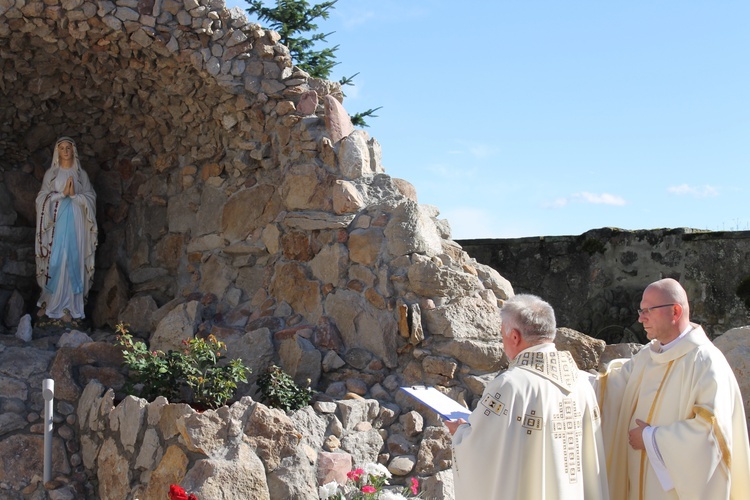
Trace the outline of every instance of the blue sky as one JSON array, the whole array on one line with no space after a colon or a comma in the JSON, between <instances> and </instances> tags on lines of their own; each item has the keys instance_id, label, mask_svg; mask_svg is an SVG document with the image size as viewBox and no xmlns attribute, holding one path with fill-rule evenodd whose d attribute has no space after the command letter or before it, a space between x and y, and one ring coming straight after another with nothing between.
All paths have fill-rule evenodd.
<instances>
[{"instance_id":1,"label":"blue sky","mask_svg":"<svg viewBox=\"0 0 750 500\"><path fill-rule=\"evenodd\" d=\"M332 32L329 41L340 46L332 80L359 72L354 87L346 87L345 108L351 113L382 106L366 130L382 144L385 172L415 184L420 202L435 205L451 224L453 239L579 234L593 228L642 229L684 227L713 230L750 230L749 196L750 178L750 1L608 1L466 0L458 3L439 0L339 0L327 21L319 22L319 31ZM228 0L228 6L247 7L242 0Z\"/></svg>"}]
</instances>

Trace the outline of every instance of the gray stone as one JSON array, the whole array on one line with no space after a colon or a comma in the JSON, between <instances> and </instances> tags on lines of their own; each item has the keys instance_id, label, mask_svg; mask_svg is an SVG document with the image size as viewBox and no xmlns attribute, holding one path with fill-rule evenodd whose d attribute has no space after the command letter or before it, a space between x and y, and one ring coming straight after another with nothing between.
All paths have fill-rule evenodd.
<instances>
[{"instance_id":1,"label":"gray stone","mask_svg":"<svg viewBox=\"0 0 750 500\"><path fill-rule=\"evenodd\" d=\"M80 331L76 330L72 330L64 333L61 336L57 344L57 348L68 347L78 347L84 344L89 342L93 342L93 339L88 335Z\"/></svg>"},{"instance_id":2,"label":"gray stone","mask_svg":"<svg viewBox=\"0 0 750 500\"><path fill-rule=\"evenodd\" d=\"M11 294L5 306L4 316L3 320L6 326L10 328L18 326L21 319L24 315L25 304L22 295L15 289Z\"/></svg>"},{"instance_id":3,"label":"gray stone","mask_svg":"<svg viewBox=\"0 0 750 500\"><path fill-rule=\"evenodd\" d=\"M315 460L315 456L311 457L306 454L302 448L296 454L282 459L280 466L267 475L269 494L270 498L316 498L318 493L317 484L317 477L316 470L314 466Z\"/></svg>"},{"instance_id":4,"label":"gray stone","mask_svg":"<svg viewBox=\"0 0 750 500\"><path fill-rule=\"evenodd\" d=\"M322 449L323 445L324 437L327 426L327 421L321 416L317 415L315 410L311 406L307 406L293 413L290 417L295 427L302 435L302 443L307 445L316 450Z\"/></svg>"},{"instance_id":5,"label":"gray stone","mask_svg":"<svg viewBox=\"0 0 750 500\"><path fill-rule=\"evenodd\" d=\"M451 452L451 437L445 426L439 427L429 427L425 429L423 438L420 444L417 460L416 472L421 475L432 475L442 470L449 469L452 463Z\"/></svg>"},{"instance_id":6,"label":"gray stone","mask_svg":"<svg viewBox=\"0 0 750 500\"><path fill-rule=\"evenodd\" d=\"M138 295L131 298L125 307L118 316L118 322L125 324L129 331L134 334L145 333L149 333L153 330L152 318L158 307L152 296L148 295Z\"/></svg>"},{"instance_id":7,"label":"gray stone","mask_svg":"<svg viewBox=\"0 0 750 500\"><path fill-rule=\"evenodd\" d=\"M421 206L407 199L395 209L384 231L387 242L388 253L394 257L397 257L414 253L419 253L431 257L442 252L442 240L433 221L424 211Z\"/></svg>"},{"instance_id":8,"label":"gray stone","mask_svg":"<svg viewBox=\"0 0 750 500\"><path fill-rule=\"evenodd\" d=\"M40 375L46 373L52 360L56 356L54 352L36 349L13 347L8 347L0 352L0 374L6 375L21 380L32 380L37 377L41 385L41 380Z\"/></svg>"},{"instance_id":9,"label":"gray stone","mask_svg":"<svg viewBox=\"0 0 750 500\"><path fill-rule=\"evenodd\" d=\"M412 455L406 455L402 456L397 456L392 458L388 465L388 470L395 476L404 476L410 473L414 468L416 464L416 457Z\"/></svg>"},{"instance_id":10,"label":"gray stone","mask_svg":"<svg viewBox=\"0 0 750 500\"><path fill-rule=\"evenodd\" d=\"M322 368L324 372L327 372L335 370L344 366L347 363L334 351L329 349L324 356L322 362Z\"/></svg>"},{"instance_id":11,"label":"gray stone","mask_svg":"<svg viewBox=\"0 0 750 500\"><path fill-rule=\"evenodd\" d=\"M580 370L591 370L596 369L599 365L599 360L606 347L606 343L602 340L592 338L568 328L558 328L555 338L555 345L558 350L563 351L570 351Z\"/></svg>"},{"instance_id":12,"label":"gray stone","mask_svg":"<svg viewBox=\"0 0 750 500\"><path fill-rule=\"evenodd\" d=\"M268 369L274 362L274 348L272 334L268 328L260 328L260 329L248 332L239 337L227 339L227 355L228 359L242 359L244 365L251 369L251 373L248 376L248 383L243 385L239 388L238 395L247 395L251 386L256 382L258 377Z\"/></svg>"},{"instance_id":13,"label":"gray stone","mask_svg":"<svg viewBox=\"0 0 750 500\"><path fill-rule=\"evenodd\" d=\"M210 410L200 413L193 412L176 421L176 425L189 451L199 453L210 457L221 456L223 449L234 446L241 434L241 428L233 428L226 406L216 410Z\"/></svg>"},{"instance_id":14,"label":"gray stone","mask_svg":"<svg viewBox=\"0 0 750 500\"><path fill-rule=\"evenodd\" d=\"M438 343L433 348L434 352L444 355L450 356L465 364L477 370L496 372L499 370L507 368L509 361L505 353L501 342L495 341L487 341L471 339L456 339L450 342Z\"/></svg>"},{"instance_id":15,"label":"gray stone","mask_svg":"<svg viewBox=\"0 0 750 500\"><path fill-rule=\"evenodd\" d=\"M446 265L439 265L431 260L422 260L409 265L407 273L410 288L415 294L431 297L457 297L469 295L478 290L480 285L475 276Z\"/></svg>"},{"instance_id":16,"label":"gray stone","mask_svg":"<svg viewBox=\"0 0 750 500\"><path fill-rule=\"evenodd\" d=\"M338 167L341 174L346 180L354 180L374 174L371 168L369 147L367 143L369 136L364 130L355 130L345 137L341 143L338 156ZM333 136L331 138L332 142L336 143Z\"/></svg>"},{"instance_id":17,"label":"gray stone","mask_svg":"<svg viewBox=\"0 0 750 500\"><path fill-rule=\"evenodd\" d=\"M474 339L488 341L495 340L500 342L501 336L500 330L501 320L498 308L479 298L471 297L462 297L446 305L422 312L422 316L426 330L431 334L454 339Z\"/></svg>"},{"instance_id":18,"label":"gray stone","mask_svg":"<svg viewBox=\"0 0 750 500\"><path fill-rule=\"evenodd\" d=\"M310 267L314 276L322 282L338 285L347 268L349 255L346 247L338 242L321 249L317 254L310 262Z\"/></svg>"},{"instance_id":19,"label":"gray stone","mask_svg":"<svg viewBox=\"0 0 750 500\"><path fill-rule=\"evenodd\" d=\"M395 317L389 312L376 309L361 295L350 290L338 289L326 297L325 308L327 315L333 319L338 327L345 345L349 348L359 347L371 352L383 360L387 367L393 367L397 364L396 341L398 328Z\"/></svg>"},{"instance_id":20,"label":"gray stone","mask_svg":"<svg viewBox=\"0 0 750 500\"><path fill-rule=\"evenodd\" d=\"M421 433L424 428L424 419L417 411L411 411L400 416L399 421L402 425L407 436L413 437Z\"/></svg>"},{"instance_id":21,"label":"gray stone","mask_svg":"<svg viewBox=\"0 0 750 500\"><path fill-rule=\"evenodd\" d=\"M315 387L320 379L322 355L310 341L298 335L294 335L292 339L287 339L279 343L278 352L281 363L281 367L292 377L297 384L303 387Z\"/></svg>"},{"instance_id":22,"label":"gray stone","mask_svg":"<svg viewBox=\"0 0 750 500\"><path fill-rule=\"evenodd\" d=\"M454 476L451 469L442 470L422 480L420 486L420 492L423 496L423 498L427 498L435 500L454 500Z\"/></svg>"},{"instance_id":23,"label":"gray stone","mask_svg":"<svg viewBox=\"0 0 750 500\"><path fill-rule=\"evenodd\" d=\"M30 315L26 314L20 320L16 329L15 337L25 342L31 342L33 334L33 330L31 324L31 319Z\"/></svg>"},{"instance_id":24,"label":"gray stone","mask_svg":"<svg viewBox=\"0 0 750 500\"><path fill-rule=\"evenodd\" d=\"M14 398L23 401L27 400L28 392L28 388L25 382L12 377L0 376L0 398ZM7 409L3 410L7 412Z\"/></svg>"},{"instance_id":25,"label":"gray stone","mask_svg":"<svg viewBox=\"0 0 750 500\"><path fill-rule=\"evenodd\" d=\"M22 429L26 426L26 420L20 415L16 413L4 413L0 415L0 436Z\"/></svg>"},{"instance_id":26,"label":"gray stone","mask_svg":"<svg viewBox=\"0 0 750 500\"><path fill-rule=\"evenodd\" d=\"M606 345L599 359L599 363L598 370L603 371L607 364L614 359L627 358L632 358L634 354L635 354L645 347L643 344L635 343L624 343L620 344Z\"/></svg>"},{"instance_id":27,"label":"gray stone","mask_svg":"<svg viewBox=\"0 0 750 500\"><path fill-rule=\"evenodd\" d=\"M384 442L382 437L376 429L371 429L364 432L353 432L346 435L341 441L341 448L351 454L355 465L361 467L369 463L377 463L377 458Z\"/></svg>"},{"instance_id":28,"label":"gray stone","mask_svg":"<svg viewBox=\"0 0 750 500\"><path fill-rule=\"evenodd\" d=\"M43 436L39 435L16 434L0 440L0 482L15 490L23 488L30 484L35 475L39 477L40 464L43 464ZM70 465L67 459L64 442L60 438L54 437L52 444L52 473L53 477L70 474Z\"/></svg>"},{"instance_id":29,"label":"gray stone","mask_svg":"<svg viewBox=\"0 0 750 500\"><path fill-rule=\"evenodd\" d=\"M181 304L171 310L158 324L155 331L151 336L149 344L151 349L156 350L161 350L165 352L169 350L180 350L182 347L182 341L192 339L201 320L202 305L196 301L192 301L185 304Z\"/></svg>"},{"instance_id":30,"label":"gray stone","mask_svg":"<svg viewBox=\"0 0 750 500\"><path fill-rule=\"evenodd\" d=\"M193 236L200 236L215 232L220 223L224 206L227 201L226 193L222 190L206 186L201 193L200 203L191 232Z\"/></svg>"},{"instance_id":31,"label":"gray stone","mask_svg":"<svg viewBox=\"0 0 750 500\"><path fill-rule=\"evenodd\" d=\"M109 417L110 423L110 428L114 431L119 433L119 441L128 453L134 453L136 441L138 440L146 412L147 403L145 400L131 396L127 396L111 413Z\"/></svg>"},{"instance_id":32,"label":"gray stone","mask_svg":"<svg viewBox=\"0 0 750 500\"><path fill-rule=\"evenodd\" d=\"M152 428L148 428L144 433L143 440L139 450L138 451L135 466L140 469L151 470L155 465L157 456L160 452L163 453L160 446L159 437L157 431Z\"/></svg>"}]
</instances>

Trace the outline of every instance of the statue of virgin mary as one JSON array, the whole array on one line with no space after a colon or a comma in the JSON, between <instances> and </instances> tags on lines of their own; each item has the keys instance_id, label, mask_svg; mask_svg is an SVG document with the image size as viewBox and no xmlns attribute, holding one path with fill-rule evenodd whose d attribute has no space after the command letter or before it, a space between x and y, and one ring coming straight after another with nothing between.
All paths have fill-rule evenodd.
<instances>
[{"instance_id":1,"label":"statue of virgin mary","mask_svg":"<svg viewBox=\"0 0 750 500\"><path fill-rule=\"evenodd\" d=\"M84 318L84 304L93 280L95 255L98 231L96 219L96 195L86 173L81 167L75 142L70 137L61 137L56 142L51 166L45 174L41 189L36 199L36 239L35 244L37 281L41 289L41 295L37 304L40 308L39 314L69 322L75 319Z\"/></svg>"}]
</instances>

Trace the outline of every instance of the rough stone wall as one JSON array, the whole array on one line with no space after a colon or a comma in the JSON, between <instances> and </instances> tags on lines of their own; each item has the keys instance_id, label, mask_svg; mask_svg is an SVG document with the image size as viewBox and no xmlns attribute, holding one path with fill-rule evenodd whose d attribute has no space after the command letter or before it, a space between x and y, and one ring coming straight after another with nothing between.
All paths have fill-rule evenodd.
<instances>
[{"instance_id":1,"label":"rough stone wall","mask_svg":"<svg viewBox=\"0 0 750 500\"><path fill-rule=\"evenodd\" d=\"M2 333L13 333L24 314L33 313L38 290L34 278L34 200L58 135L74 137L81 161L97 192L99 235L95 282L86 313L96 330L123 320L154 349L178 348L183 339L211 333L227 343L230 357L242 357L258 376L270 363L278 363L300 383L308 381L331 399L362 396L393 404L398 385L429 382L467 404L480 396L486 380L503 367L498 303L513 294L510 283L489 267L476 263L450 239L450 229L435 207L419 205L413 185L385 174L379 144L360 129L340 139L330 132L330 98L342 99L338 84L313 79L292 65L287 49L278 43L278 35L247 22L241 11L225 9L223 1L126 0L93 2L84 0L0 0L0 305ZM70 373L96 379L120 392L124 381L94 355L70 358L58 353L49 371L68 388L64 401L76 402L84 385ZM20 430L1 432L1 449ZM239 395L255 395L252 379ZM0 403L6 405L11 396L0 392ZM14 487L34 482L23 476Z\"/></svg>"},{"instance_id":2,"label":"rough stone wall","mask_svg":"<svg viewBox=\"0 0 750 500\"><path fill-rule=\"evenodd\" d=\"M328 131L323 101L327 96L341 97L339 85L313 79L292 65L287 49L278 43L279 35L248 22L239 10L226 10L223 1L50 1L0 0L0 52L3 66L0 81L0 170L2 253L0 265L0 306L31 313L38 290L34 282L33 237L34 199L56 138L64 133L76 139L82 162L97 191L100 234L95 283L88 308L95 327L115 324L127 309L126 319L140 322L147 333L177 306L189 313L193 334L213 331L225 339L264 327L273 334L278 351L311 351L310 340L325 354L330 349L343 355L350 348L364 348L389 369L397 366L398 350L410 338L414 347L424 338L418 307L432 311L431 334L452 336L452 309L478 301L493 307L510 291L508 283L486 271L482 279L466 254L450 240L448 224L437 219L438 210L418 204L411 184L385 175L378 143L359 129L334 144ZM321 99L305 112L298 104L313 91ZM297 348L279 348L282 340L296 341ZM147 316L154 307L162 308L151 322ZM157 336L160 347L176 340Z\"/></svg>"},{"instance_id":3,"label":"rough stone wall","mask_svg":"<svg viewBox=\"0 0 750 500\"><path fill-rule=\"evenodd\" d=\"M644 287L663 276L678 279L686 289L691 305L691 320L701 324L709 335L716 336L732 328L744 326L750 323L750 232L711 232L686 229L627 231L615 229L591 230L579 236L475 240L460 240L465 251L480 262L491 266L512 282L517 293L535 293L549 301L555 309L558 323L611 343L647 341L636 313Z\"/></svg>"},{"instance_id":4,"label":"rough stone wall","mask_svg":"<svg viewBox=\"0 0 750 500\"><path fill-rule=\"evenodd\" d=\"M453 500L450 435L442 423L425 421L415 410L401 414L375 400L317 401L311 406L288 414L245 398L228 407L199 413L185 404L170 404L162 397L150 403L130 396L116 404L113 392L94 380L85 389L77 407L76 420L84 437L79 456L88 469L97 473L96 490L91 497L154 500L164 499L170 484L179 484L199 498L318 499L318 486L334 480L343 485L347 480L346 474L354 468L378 462L383 449L399 458L390 462L391 484L399 491L405 486L406 476L418 478L424 498Z\"/></svg>"}]
</instances>

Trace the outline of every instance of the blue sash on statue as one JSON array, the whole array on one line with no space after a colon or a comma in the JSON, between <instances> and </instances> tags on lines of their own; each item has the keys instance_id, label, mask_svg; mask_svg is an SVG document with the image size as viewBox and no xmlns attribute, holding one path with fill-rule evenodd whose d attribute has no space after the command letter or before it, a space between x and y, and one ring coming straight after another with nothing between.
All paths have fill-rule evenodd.
<instances>
[{"instance_id":1,"label":"blue sash on statue","mask_svg":"<svg viewBox=\"0 0 750 500\"><path fill-rule=\"evenodd\" d=\"M72 289L75 294L81 294L83 289L80 266L79 252L74 217L73 202L70 197L65 197L60 202L58 209L55 231L55 239L52 245L52 252L50 258L49 269L50 279L46 286L47 292L53 294L57 289L63 270L63 264L67 270L67 275L70 280Z\"/></svg>"}]
</instances>

